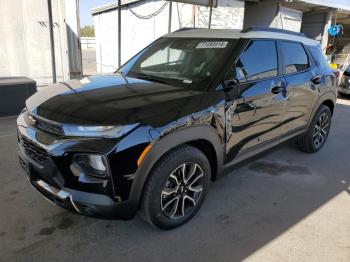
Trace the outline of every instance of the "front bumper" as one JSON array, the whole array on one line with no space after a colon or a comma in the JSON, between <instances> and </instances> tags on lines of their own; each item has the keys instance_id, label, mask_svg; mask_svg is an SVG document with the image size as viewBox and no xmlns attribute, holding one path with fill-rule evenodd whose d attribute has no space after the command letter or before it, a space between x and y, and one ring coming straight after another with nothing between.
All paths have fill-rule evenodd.
<instances>
[{"instance_id":1,"label":"front bumper","mask_svg":"<svg viewBox=\"0 0 350 262\"><path fill-rule=\"evenodd\" d=\"M350 93L350 77L348 76L343 75L342 80L341 78L341 83L340 83L338 88L338 92L342 94L349 95Z\"/></svg>"},{"instance_id":2,"label":"front bumper","mask_svg":"<svg viewBox=\"0 0 350 262\"><path fill-rule=\"evenodd\" d=\"M346 88L339 86L338 91L339 93L347 95L350 95L350 88Z\"/></svg>"},{"instance_id":3,"label":"front bumper","mask_svg":"<svg viewBox=\"0 0 350 262\"><path fill-rule=\"evenodd\" d=\"M70 211L84 215L101 218L118 219L129 219L133 218L137 210L127 201L119 203L114 201L113 199L106 195L85 192L58 186L53 175L51 179L47 177L57 172L54 166L43 168L39 167L28 158L21 148L19 148L18 155L20 164L33 187L49 200L54 203Z\"/></svg>"},{"instance_id":4,"label":"front bumper","mask_svg":"<svg viewBox=\"0 0 350 262\"><path fill-rule=\"evenodd\" d=\"M17 118L18 136L18 151L19 161L22 167L25 171L30 182L34 187L48 199L58 205L72 211L85 215L106 218L113 218L128 219L133 217L137 211L138 205L138 200L129 197L129 188L133 181L128 179L127 184L117 175L108 177L104 180L87 180L80 176L75 176L70 169L71 160L73 155L77 153L85 153L98 152L107 156L111 155L112 162L116 163L115 158L114 149L118 143L117 139L99 140L91 138L78 138L72 139L55 137L36 128L26 122L25 111ZM118 182L118 189L114 186Z\"/></svg>"}]
</instances>

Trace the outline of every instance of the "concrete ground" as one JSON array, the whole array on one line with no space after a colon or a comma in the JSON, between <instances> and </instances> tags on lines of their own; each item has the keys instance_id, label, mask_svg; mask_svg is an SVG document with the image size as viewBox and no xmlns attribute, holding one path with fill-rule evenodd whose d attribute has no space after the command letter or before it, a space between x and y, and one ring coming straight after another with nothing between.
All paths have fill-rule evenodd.
<instances>
[{"instance_id":1,"label":"concrete ground","mask_svg":"<svg viewBox=\"0 0 350 262\"><path fill-rule=\"evenodd\" d=\"M300 153L293 145L284 146L261 158L239 168L229 175L212 184L209 194L201 210L193 220L180 228L170 231L161 231L149 226L138 218L128 221L99 220L72 214L48 202L30 186L17 163L16 148L15 118L5 118L0 121L0 261L242 261L350 261L350 101L339 100L334 118L330 136L324 148L317 154Z\"/></svg>"}]
</instances>

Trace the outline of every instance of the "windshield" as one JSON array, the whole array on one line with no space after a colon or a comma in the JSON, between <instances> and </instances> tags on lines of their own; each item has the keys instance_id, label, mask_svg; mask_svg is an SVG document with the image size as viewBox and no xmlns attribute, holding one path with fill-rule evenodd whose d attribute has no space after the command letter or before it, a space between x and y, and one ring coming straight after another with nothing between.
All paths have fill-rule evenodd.
<instances>
[{"instance_id":1,"label":"windshield","mask_svg":"<svg viewBox=\"0 0 350 262\"><path fill-rule=\"evenodd\" d=\"M220 71L224 68L233 46L236 40L228 39L209 39L169 38L161 38L142 51L123 66L119 71L128 76L138 78L145 79L156 82L191 88L196 88L207 89Z\"/></svg>"}]
</instances>

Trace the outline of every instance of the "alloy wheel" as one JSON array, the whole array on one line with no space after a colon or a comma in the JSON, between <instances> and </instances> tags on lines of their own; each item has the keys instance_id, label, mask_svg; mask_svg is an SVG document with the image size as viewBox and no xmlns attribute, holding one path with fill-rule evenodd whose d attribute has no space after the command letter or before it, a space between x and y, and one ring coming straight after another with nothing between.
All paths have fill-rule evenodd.
<instances>
[{"instance_id":1,"label":"alloy wheel","mask_svg":"<svg viewBox=\"0 0 350 262\"><path fill-rule=\"evenodd\" d=\"M321 147L324 144L328 134L329 130L329 117L326 113L322 113L324 114L321 114L316 123L314 128L313 137L313 142L315 146L317 149Z\"/></svg>"},{"instance_id":2,"label":"alloy wheel","mask_svg":"<svg viewBox=\"0 0 350 262\"><path fill-rule=\"evenodd\" d=\"M194 163L184 163L176 168L170 175L165 183L164 187L161 193L161 209L164 215L173 220L176 220L182 218L190 213L195 207L202 196L204 179L203 180L204 175L202 169L198 164Z\"/></svg>"}]
</instances>

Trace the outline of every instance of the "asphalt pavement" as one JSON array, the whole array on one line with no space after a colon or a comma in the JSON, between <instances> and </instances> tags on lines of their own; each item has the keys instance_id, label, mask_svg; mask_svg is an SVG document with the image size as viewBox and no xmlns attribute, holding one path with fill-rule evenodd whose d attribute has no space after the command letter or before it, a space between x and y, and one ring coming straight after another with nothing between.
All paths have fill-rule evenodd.
<instances>
[{"instance_id":1,"label":"asphalt pavement","mask_svg":"<svg viewBox=\"0 0 350 262\"><path fill-rule=\"evenodd\" d=\"M0 261L242 261L350 261L350 100L339 100L335 112L330 135L326 144L320 152L313 154L302 153L291 142L260 158L245 164L211 185L210 191L202 208L195 218L185 225L177 229L169 231L161 231L146 224L138 217L130 221L104 220L85 217L71 213L47 201L37 192L30 185L18 164L15 117L0 118Z\"/></svg>"}]
</instances>

